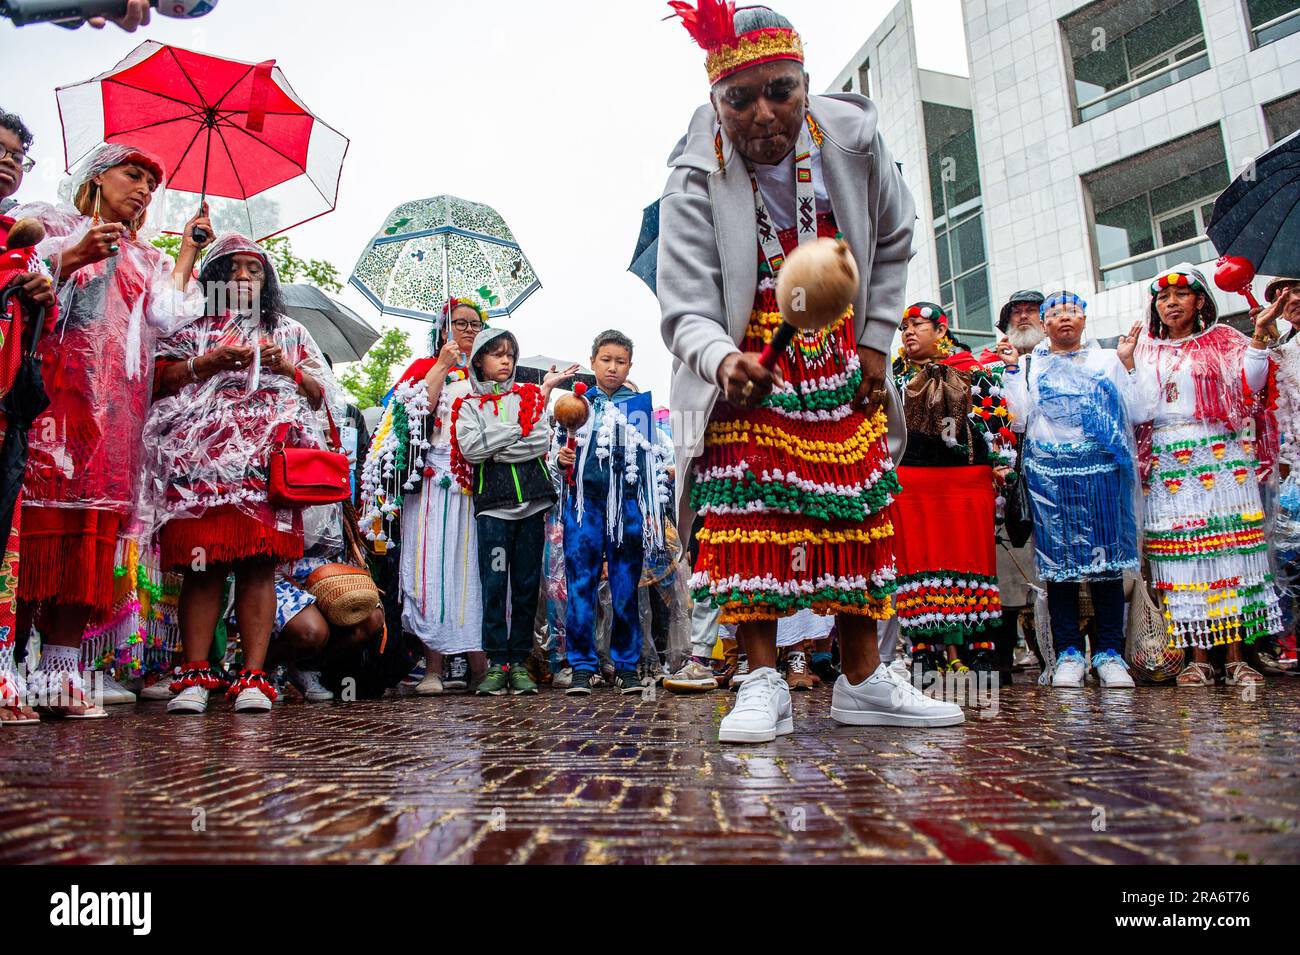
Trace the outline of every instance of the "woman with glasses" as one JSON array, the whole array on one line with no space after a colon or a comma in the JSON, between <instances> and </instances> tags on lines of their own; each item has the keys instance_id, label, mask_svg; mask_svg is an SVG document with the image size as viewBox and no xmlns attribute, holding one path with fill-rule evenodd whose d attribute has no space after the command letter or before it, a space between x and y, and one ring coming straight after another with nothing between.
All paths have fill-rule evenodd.
<instances>
[{"instance_id":1,"label":"woman with glasses","mask_svg":"<svg viewBox=\"0 0 1300 955\"><path fill-rule=\"evenodd\" d=\"M903 343L892 368L902 397L909 441L897 471L902 490L895 504L897 587L895 602L902 633L913 642L913 668L924 674L947 670L997 671L992 632L1001 617L995 546L995 521L1000 487L1010 473L1015 457L1015 443L1001 386L1002 364L983 366L949 331L949 318L937 303L917 302L906 309L899 327Z\"/></svg>"},{"instance_id":2,"label":"woman with glasses","mask_svg":"<svg viewBox=\"0 0 1300 955\"><path fill-rule=\"evenodd\" d=\"M442 318L431 333L432 356L414 361L401 376L373 438L362 480L361 529L371 541L384 546L396 523L400 528L400 582L403 629L419 638L425 649L426 674L415 690L422 695L439 695L446 689L468 689L469 676L468 656L474 654L476 671L487 668L481 660L481 613L476 536L470 495L455 480L451 470L451 408L457 398L470 392L465 363L476 336L486 324L486 314L476 302L452 297L443 309ZM449 665L444 675L444 655Z\"/></svg>"},{"instance_id":3,"label":"woman with glasses","mask_svg":"<svg viewBox=\"0 0 1300 955\"><path fill-rule=\"evenodd\" d=\"M18 671L13 657L15 644L21 513L21 488L8 485L9 480L21 485L22 476L5 475L6 490L17 495L10 510L0 511L0 528L9 527L2 544L3 560L0 564L0 723L17 725L38 722L39 718L25 699L25 684ZM22 337L38 310L46 309L46 320L55 321L55 300L51 277L33 264L30 255L25 262L0 262L0 290L17 290L17 303L0 316L0 355L11 358L22 345ZM35 164L26 154L33 141L32 134L18 116L0 110L0 204L14 194ZM0 399L4 398L13 385L16 366L0 358ZM16 220L0 214L0 247L5 246ZM0 445L4 439L8 424L7 416L0 410Z\"/></svg>"}]
</instances>

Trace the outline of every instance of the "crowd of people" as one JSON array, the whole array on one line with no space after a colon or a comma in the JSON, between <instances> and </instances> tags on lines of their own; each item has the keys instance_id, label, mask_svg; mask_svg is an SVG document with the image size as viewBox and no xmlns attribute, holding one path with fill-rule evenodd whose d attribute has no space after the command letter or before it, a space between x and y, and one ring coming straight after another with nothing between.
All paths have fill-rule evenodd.
<instances>
[{"instance_id":1,"label":"crowd of people","mask_svg":"<svg viewBox=\"0 0 1300 955\"><path fill-rule=\"evenodd\" d=\"M14 366L31 347L47 397L31 410L5 400L0 431L28 445L25 463L1 476L17 489L0 585L0 719L7 725L104 717L111 702L160 699L173 714L202 714L223 691L237 712L269 712L290 685L308 702L381 695L400 686L418 696L617 692L736 690L718 732L723 743L765 742L793 731L790 692L832 683L830 716L841 724L939 728L964 721L962 705L923 688L945 674L1010 683L1013 669L1036 666L1053 688L1134 688L1134 631L1155 595L1155 653L1176 661L1178 687L1254 685L1294 664L1289 598L1300 559L1300 339L1281 337L1278 321L1300 328L1300 277L1272 281L1246 335L1221 320L1205 275L1186 263L1152 279L1149 309L1108 349L1088 332L1087 301L1073 290L1014 292L999 313L997 344L977 354L954 335L954 317L936 302L904 303L916 208L864 96L810 94L799 33L774 10L706 1L671 5L705 55L711 93L672 154L661 210L657 287L663 340L676 361L667 409L631 383L636 344L623 330L602 331L590 347L591 386L576 385L577 365L522 380L519 342L471 298L450 298L432 326L429 353L399 375L374 426L350 447L354 488L325 503L288 496L275 475L286 448L338 451L340 422L359 419L309 332L286 314L273 261L255 240L215 230L203 211L186 225L175 261L150 243L150 208L160 207L169 171L149 153L120 143L97 148L64 185L60 204L28 202L0 217L0 241L29 218L44 230L22 265L3 258L0 285L16 292L0 350L0 385L16 394ZM861 280L849 307L825 328L800 330L785 350L762 356L783 321L775 280L799 246L830 237L847 242ZM0 111L0 201L18 192L34 142L20 118ZM45 331L34 344L21 338L43 315Z\"/></svg>"}]
</instances>

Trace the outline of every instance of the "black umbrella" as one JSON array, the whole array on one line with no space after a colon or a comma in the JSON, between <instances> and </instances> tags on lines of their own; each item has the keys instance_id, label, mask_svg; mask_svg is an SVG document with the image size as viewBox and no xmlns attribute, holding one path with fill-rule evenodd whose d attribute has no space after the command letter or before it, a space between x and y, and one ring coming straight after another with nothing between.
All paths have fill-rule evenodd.
<instances>
[{"instance_id":1,"label":"black umbrella","mask_svg":"<svg viewBox=\"0 0 1300 955\"><path fill-rule=\"evenodd\" d=\"M628 270L643 280L652 292L657 292L657 259L659 228L659 199L643 210L642 224L632 260Z\"/></svg>"},{"instance_id":2,"label":"black umbrella","mask_svg":"<svg viewBox=\"0 0 1300 955\"><path fill-rule=\"evenodd\" d=\"M559 369L567 368L573 362L539 354L519 359L516 366L516 379L521 382L540 384L552 367ZM563 387L571 388L574 381L582 381L592 388L597 387L594 372L581 365L573 380L565 383Z\"/></svg>"},{"instance_id":3,"label":"black umbrella","mask_svg":"<svg viewBox=\"0 0 1300 955\"><path fill-rule=\"evenodd\" d=\"M282 296L288 314L306 328L321 351L329 355L333 362L350 362L360 360L375 341L380 337L380 333L350 308L331 298L314 286L302 284L286 284L281 287Z\"/></svg>"},{"instance_id":4,"label":"black umbrella","mask_svg":"<svg viewBox=\"0 0 1300 955\"><path fill-rule=\"evenodd\" d=\"M1263 153L1216 199L1207 234L1220 255L1246 258L1260 275L1300 276L1300 185L1300 131L1282 140Z\"/></svg>"},{"instance_id":5,"label":"black umbrella","mask_svg":"<svg viewBox=\"0 0 1300 955\"><path fill-rule=\"evenodd\" d=\"M34 313L29 346L21 357L12 386L0 402L0 410L5 414L6 430L3 444L0 448L0 537L0 550L8 539L12 526L15 506L23 484L28 454L28 431L35 420L49 406L49 399L42 382L39 359L34 354L43 329L45 310L41 308ZM0 293L0 314L7 312L10 300L19 290L16 285ZM15 320L14 331L20 332L19 324Z\"/></svg>"}]
</instances>

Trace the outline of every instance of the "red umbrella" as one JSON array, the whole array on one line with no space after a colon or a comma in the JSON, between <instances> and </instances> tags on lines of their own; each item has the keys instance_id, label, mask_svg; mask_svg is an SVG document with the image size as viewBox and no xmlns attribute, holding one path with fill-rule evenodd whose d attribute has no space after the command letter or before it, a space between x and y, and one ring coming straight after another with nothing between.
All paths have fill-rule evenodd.
<instances>
[{"instance_id":1,"label":"red umbrella","mask_svg":"<svg viewBox=\"0 0 1300 955\"><path fill-rule=\"evenodd\" d=\"M69 169L101 142L128 144L157 155L170 176L161 226L176 233L207 198L214 223L223 229L235 229L254 239L263 239L334 209L347 139L311 113L294 92L273 59L256 64L224 59L146 40L111 70L87 81L56 90L65 138L65 158Z\"/></svg>"}]
</instances>

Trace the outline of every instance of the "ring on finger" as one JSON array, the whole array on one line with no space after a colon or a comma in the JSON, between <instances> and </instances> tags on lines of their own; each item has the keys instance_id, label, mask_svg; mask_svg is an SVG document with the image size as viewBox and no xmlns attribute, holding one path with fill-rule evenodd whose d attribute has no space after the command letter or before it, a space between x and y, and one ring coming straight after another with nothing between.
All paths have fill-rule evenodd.
<instances>
[{"instance_id":1,"label":"ring on finger","mask_svg":"<svg viewBox=\"0 0 1300 955\"><path fill-rule=\"evenodd\" d=\"M741 390L741 399L747 401L751 400L754 390L754 382L752 381L746 381Z\"/></svg>"}]
</instances>

